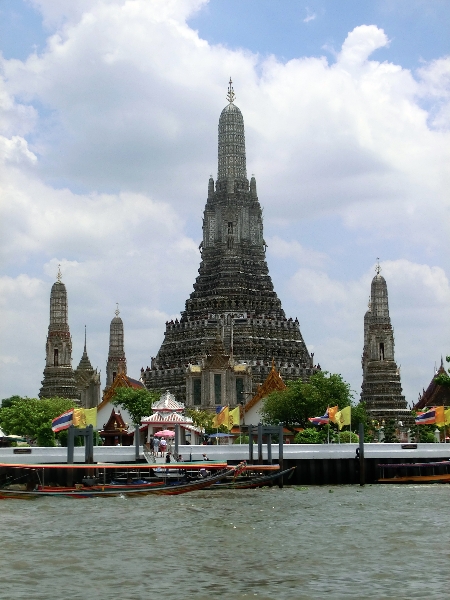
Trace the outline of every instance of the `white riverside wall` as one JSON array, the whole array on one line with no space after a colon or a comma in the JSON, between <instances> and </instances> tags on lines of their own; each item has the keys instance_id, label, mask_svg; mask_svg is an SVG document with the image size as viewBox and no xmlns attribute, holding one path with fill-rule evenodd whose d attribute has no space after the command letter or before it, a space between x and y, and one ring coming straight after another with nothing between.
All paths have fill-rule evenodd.
<instances>
[{"instance_id":1,"label":"white riverside wall","mask_svg":"<svg viewBox=\"0 0 450 600\"><path fill-rule=\"evenodd\" d=\"M365 444L365 457L369 459L373 458L387 460L406 459L418 461L450 458L450 444L417 444L417 449L402 449L402 444L373 444ZM355 457L358 444L334 444L312 445L285 444L283 450L285 460L336 459L350 459ZM179 445L179 452L185 461L192 459L194 461L202 460L202 454L206 453L209 460L222 461L233 460L231 461L248 460L248 445L233 445L208 446L200 445ZM52 448L38 447L31 447L31 454L14 454L15 448L0 448L0 463L18 464L67 463L67 448L57 447ZM133 463L135 459L135 450L134 446L123 447L107 446L94 447L94 461L100 463ZM78 464L84 462L85 451L83 447L75 447L74 460ZM275 462L278 458L278 444L272 444L272 457ZM258 455L257 444L254 444L253 453L255 461ZM263 457L267 460L267 447L263 444ZM139 457L143 458L143 450L141 445Z\"/></svg>"}]
</instances>

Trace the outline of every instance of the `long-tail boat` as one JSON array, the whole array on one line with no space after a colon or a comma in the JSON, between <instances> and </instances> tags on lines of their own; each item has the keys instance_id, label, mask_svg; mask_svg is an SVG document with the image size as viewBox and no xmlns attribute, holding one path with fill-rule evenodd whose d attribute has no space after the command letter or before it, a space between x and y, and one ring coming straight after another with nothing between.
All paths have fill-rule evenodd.
<instances>
[{"instance_id":1,"label":"long-tail boat","mask_svg":"<svg viewBox=\"0 0 450 600\"><path fill-rule=\"evenodd\" d=\"M438 483L450 483L450 460L445 461L414 463L399 463L387 464L381 463L377 465L380 475L377 481L379 483L399 484Z\"/></svg>"},{"instance_id":2,"label":"long-tail boat","mask_svg":"<svg viewBox=\"0 0 450 600\"><path fill-rule=\"evenodd\" d=\"M43 480L40 485L36 485L31 489L20 489L20 486L12 485L0 488L0 499L35 499L41 497L52 497L89 498L93 497L138 496L153 494L164 495L177 495L206 488L224 478L231 476L244 467L245 463L236 466L221 468L216 463L215 467L219 470L216 474L181 483L168 481L154 482L135 484L103 484L89 485L77 484L73 486L60 487L52 486L45 486ZM93 465L79 464L62 465L58 464L50 465L4 464L0 463L0 467L28 469L35 472L42 470L42 474L49 469L93 469L105 471L109 469L123 470L132 469L136 470L137 465L104 465L97 464ZM183 470L203 468L203 464L183 465ZM138 469L143 469L141 464Z\"/></svg>"},{"instance_id":3,"label":"long-tail boat","mask_svg":"<svg viewBox=\"0 0 450 600\"><path fill-rule=\"evenodd\" d=\"M296 468L295 466L285 470L273 472L269 474L243 474L237 477L232 476L230 481L224 481L222 480L210 487L211 490L236 489L248 489L261 487L271 485L278 480L285 477L289 480L292 476ZM253 466L254 470L257 471L259 470L258 466ZM249 464L245 470L252 468Z\"/></svg>"}]
</instances>

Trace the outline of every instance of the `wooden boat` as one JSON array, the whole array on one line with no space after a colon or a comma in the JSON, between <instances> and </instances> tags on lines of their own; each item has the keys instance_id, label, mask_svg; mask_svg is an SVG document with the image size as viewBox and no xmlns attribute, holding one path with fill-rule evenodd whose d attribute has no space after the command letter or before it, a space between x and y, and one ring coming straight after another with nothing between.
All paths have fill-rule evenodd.
<instances>
[{"instance_id":1,"label":"wooden boat","mask_svg":"<svg viewBox=\"0 0 450 600\"><path fill-rule=\"evenodd\" d=\"M261 475L261 474L254 476L250 475L244 475L234 478L230 481L226 482L219 482L211 486L210 490L237 489L248 489L261 487L271 485L282 477L287 477L289 480L292 476L296 468L295 466L282 471L273 472L268 475ZM254 471L259 469L253 466ZM250 470L248 466L245 470Z\"/></svg>"},{"instance_id":2,"label":"wooden boat","mask_svg":"<svg viewBox=\"0 0 450 600\"><path fill-rule=\"evenodd\" d=\"M377 479L378 483L389 483L398 484L403 483L407 484L411 483L416 484L421 483L425 484L434 483L450 483L450 461L446 461L415 463L404 463L384 464L382 463L377 465L381 476ZM440 473L435 471L441 471Z\"/></svg>"},{"instance_id":3,"label":"wooden boat","mask_svg":"<svg viewBox=\"0 0 450 600\"><path fill-rule=\"evenodd\" d=\"M219 472L212 476L199 478L185 483L150 483L131 485L117 485L106 484L87 487L80 484L73 487L50 487L42 484L31 490L17 489L18 485L0 489L0 499L35 499L41 497L91 498L96 497L139 496L152 494L165 495L177 495L206 488L224 478L231 476L244 465L240 464ZM0 464L0 467L25 468L36 470L41 470L58 468L69 469L75 468L94 469L118 469L131 468L136 469L136 465L34 465Z\"/></svg>"}]
</instances>

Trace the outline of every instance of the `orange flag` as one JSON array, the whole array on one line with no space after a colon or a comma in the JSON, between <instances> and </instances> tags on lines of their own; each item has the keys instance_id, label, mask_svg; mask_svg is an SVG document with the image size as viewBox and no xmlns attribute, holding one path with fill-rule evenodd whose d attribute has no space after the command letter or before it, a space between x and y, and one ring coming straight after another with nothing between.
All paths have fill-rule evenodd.
<instances>
[{"instance_id":1,"label":"orange flag","mask_svg":"<svg viewBox=\"0 0 450 600\"><path fill-rule=\"evenodd\" d=\"M328 408L328 412L329 420L334 423L336 423L336 413L337 413L339 409L338 406L333 406L335 407L330 407Z\"/></svg>"}]
</instances>

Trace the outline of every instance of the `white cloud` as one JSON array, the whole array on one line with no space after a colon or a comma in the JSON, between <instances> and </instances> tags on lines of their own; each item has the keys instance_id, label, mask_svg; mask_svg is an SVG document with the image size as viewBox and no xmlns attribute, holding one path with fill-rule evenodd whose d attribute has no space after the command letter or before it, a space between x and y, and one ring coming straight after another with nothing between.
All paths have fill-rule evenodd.
<instances>
[{"instance_id":1,"label":"white cloud","mask_svg":"<svg viewBox=\"0 0 450 600\"><path fill-rule=\"evenodd\" d=\"M62 3L57 0L35 0L50 31L46 50L23 61L1 59L0 104L0 213L2 232L1 260L10 278L4 280L3 302L7 317L2 329L10 362L0 392L37 394L42 373L50 287L59 262L68 288L75 363L81 354L83 325L88 324L88 348L93 364L105 367L109 321L118 300L124 318L129 371L136 376L161 344L165 321L180 312L194 282L199 261L198 246L209 172L216 171L216 128L230 73L246 123L248 171L256 174L261 202L265 209L269 259L279 266L278 281L285 281L289 306L297 298L304 338L324 368L343 370L353 382L359 382L362 324L371 278L365 267L378 254L394 259L383 263L391 295L398 354L404 353L403 377L411 375L408 391L418 384L421 368L443 351L441 316L448 293L448 283L443 269L449 249L448 222L450 178L449 69L446 57L423 65L417 73L372 58L372 52L388 45L388 33L372 25L361 25L350 32L332 64L325 58L300 57L286 62L205 42L185 21L206 3L200 0L102 0ZM329 215L340 222L341 239L329 239L319 233ZM340 277L335 263L345 257L349 271ZM421 345L410 342L418 334ZM28 377L20 377L26 364Z\"/></svg>"}]
</instances>

